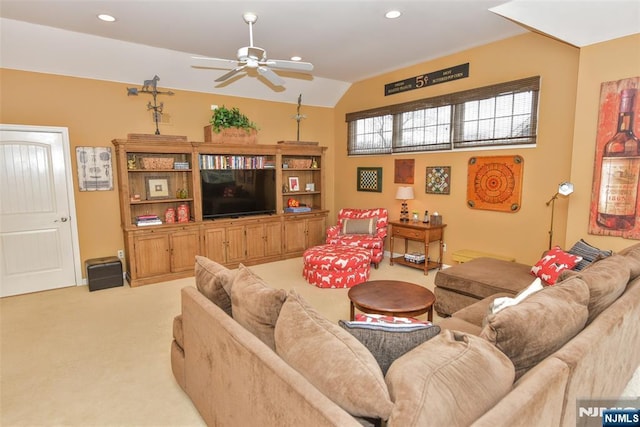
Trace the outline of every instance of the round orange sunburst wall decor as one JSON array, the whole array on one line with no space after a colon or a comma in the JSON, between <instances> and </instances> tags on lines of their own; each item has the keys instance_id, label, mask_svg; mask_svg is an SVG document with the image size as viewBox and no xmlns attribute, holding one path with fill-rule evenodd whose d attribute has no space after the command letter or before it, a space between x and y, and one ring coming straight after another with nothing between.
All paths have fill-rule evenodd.
<instances>
[{"instance_id":1,"label":"round orange sunburst wall decor","mask_svg":"<svg viewBox=\"0 0 640 427\"><path fill-rule=\"evenodd\" d=\"M467 204L469 208L514 213L520 210L521 205L522 183L524 160L521 156L501 156L473 157L469 159L468 166L467 199Z\"/></svg>"}]
</instances>

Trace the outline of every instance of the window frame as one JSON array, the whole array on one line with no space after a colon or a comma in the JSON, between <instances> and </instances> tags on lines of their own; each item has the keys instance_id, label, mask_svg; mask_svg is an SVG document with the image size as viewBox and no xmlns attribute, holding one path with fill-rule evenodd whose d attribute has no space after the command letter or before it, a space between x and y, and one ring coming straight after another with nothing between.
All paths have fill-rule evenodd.
<instances>
[{"instance_id":1,"label":"window frame","mask_svg":"<svg viewBox=\"0 0 640 427\"><path fill-rule=\"evenodd\" d=\"M473 150L478 149L512 148L516 146L535 146L537 141L537 129L540 83L540 75L518 80L486 86L469 90L351 113L347 113L345 117L348 127L347 150L349 156L377 154L386 154L420 152ZM510 136L472 139L464 139L465 111L465 103L494 99L494 103L504 101L504 96L511 96L511 113L497 117L505 123L509 121L511 129ZM441 108L450 106L449 137L447 142L440 142L437 137L435 143L424 142L413 144L406 144L401 141L402 135L406 130L402 123L402 114ZM377 144L372 140L363 146L362 141L358 141L358 126L363 124L363 119L369 122L382 117L391 117L392 131L385 130ZM521 103L520 106L530 104L526 113L528 118L521 121L527 132L515 136L512 122L523 114L517 114L515 101L519 93L530 93L530 103ZM491 130L494 134L496 130L496 116L495 112L488 119L493 122ZM423 128L443 126L439 121L435 123L429 123ZM383 135L391 135L391 141L386 141ZM467 125L474 120L466 120Z\"/></svg>"}]
</instances>

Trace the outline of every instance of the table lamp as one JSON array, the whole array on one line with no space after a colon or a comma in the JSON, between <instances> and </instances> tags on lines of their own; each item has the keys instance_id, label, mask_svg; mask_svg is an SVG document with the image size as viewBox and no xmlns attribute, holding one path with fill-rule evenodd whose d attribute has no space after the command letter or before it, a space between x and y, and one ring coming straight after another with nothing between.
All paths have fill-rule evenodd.
<instances>
[{"instance_id":1,"label":"table lamp","mask_svg":"<svg viewBox=\"0 0 640 427\"><path fill-rule=\"evenodd\" d=\"M396 200L402 200L402 206L401 210L400 221L404 222L409 220L408 213L408 209L407 200L410 200L414 199L414 193L412 187L398 187L396 194Z\"/></svg>"},{"instance_id":2,"label":"table lamp","mask_svg":"<svg viewBox=\"0 0 640 427\"><path fill-rule=\"evenodd\" d=\"M549 249L551 249L552 245L554 219L555 201L559 195L567 196L573 193L574 187L571 182L563 182L558 186L558 190L546 204L548 207L551 203L551 218L549 234Z\"/></svg>"}]
</instances>

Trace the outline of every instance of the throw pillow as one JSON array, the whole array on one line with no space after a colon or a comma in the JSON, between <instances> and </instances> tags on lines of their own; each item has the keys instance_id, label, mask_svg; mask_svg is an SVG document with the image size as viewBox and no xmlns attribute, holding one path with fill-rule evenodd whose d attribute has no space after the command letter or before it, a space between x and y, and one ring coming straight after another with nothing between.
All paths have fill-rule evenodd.
<instances>
[{"instance_id":1,"label":"throw pillow","mask_svg":"<svg viewBox=\"0 0 640 427\"><path fill-rule=\"evenodd\" d=\"M579 274L589 288L589 301L588 305L589 313L587 324L591 323L596 317L617 299L625 290L629 281L630 273L630 267L626 257L619 255L613 255L594 264L590 267Z\"/></svg>"},{"instance_id":2,"label":"throw pillow","mask_svg":"<svg viewBox=\"0 0 640 427\"><path fill-rule=\"evenodd\" d=\"M195 256L195 281L197 289L210 300L222 309L230 316L232 316L232 306L230 296L230 290L237 271L230 270L214 261L202 256Z\"/></svg>"},{"instance_id":3,"label":"throw pillow","mask_svg":"<svg viewBox=\"0 0 640 427\"><path fill-rule=\"evenodd\" d=\"M387 425L409 427L440 426L466 426L470 425L493 406L511 390L514 378L514 367L510 360L495 347L479 337L445 329L441 334L417 347L399 358L392 364L386 376L386 380L394 406Z\"/></svg>"},{"instance_id":4,"label":"throw pillow","mask_svg":"<svg viewBox=\"0 0 640 427\"><path fill-rule=\"evenodd\" d=\"M572 254L577 256L581 256L582 258L573 269L579 271L590 265L592 263L600 259L602 259L612 255L612 251L608 250L601 250L591 245L582 239L574 244L568 252Z\"/></svg>"},{"instance_id":5,"label":"throw pillow","mask_svg":"<svg viewBox=\"0 0 640 427\"><path fill-rule=\"evenodd\" d=\"M540 290L544 289L540 278L536 278L531 285L530 285L513 298L509 297L501 297L495 298L493 302L490 304L489 309L490 313L494 314L497 313L505 308L515 305L519 303L529 296Z\"/></svg>"},{"instance_id":6,"label":"throw pillow","mask_svg":"<svg viewBox=\"0 0 640 427\"><path fill-rule=\"evenodd\" d=\"M550 250L532 267L531 272L535 276L539 277L548 284L555 284L561 272L566 269L572 269L578 262L582 260L582 256L578 256L565 252L557 246Z\"/></svg>"},{"instance_id":7,"label":"throw pillow","mask_svg":"<svg viewBox=\"0 0 640 427\"><path fill-rule=\"evenodd\" d=\"M241 263L231 289L231 297L233 316L237 322L251 332L271 348L275 350L274 333L275 324L281 308L286 298L286 290L277 290L270 287L259 277Z\"/></svg>"},{"instance_id":8,"label":"throw pillow","mask_svg":"<svg viewBox=\"0 0 640 427\"><path fill-rule=\"evenodd\" d=\"M377 217L371 217L373 218L361 219L355 219L347 218L343 219L342 224L341 234L365 234L374 235L376 232Z\"/></svg>"},{"instance_id":9,"label":"throw pillow","mask_svg":"<svg viewBox=\"0 0 640 427\"><path fill-rule=\"evenodd\" d=\"M426 341L434 337L440 333L440 326L421 323L395 323L356 321L346 321L340 320L339 325L356 338L372 353L385 375L391 363L404 354Z\"/></svg>"},{"instance_id":10,"label":"throw pillow","mask_svg":"<svg viewBox=\"0 0 640 427\"><path fill-rule=\"evenodd\" d=\"M532 295L517 305L505 310L487 316L486 325L479 336L493 344L510 358L516 368L516 379L561 347L585 326L588 315L587 305L589 298L589 290L586 283L578 275L553 286L548 286Z\"/></svg>"},{"instance_id":11,"label":"throw pillow","mask_svg":"<svg viewBox=\"0 0 640 427\"><path fill-rule=\"evenodd\" d=\"M280 313L275 329L276 350L282 359L299 372L311 383L330 399L349 413L355 416L388 419L392 405L382 372L373 356L361 342L337 325L327 320L294 291L290 291Z\"/></svg>"}]
</instances>

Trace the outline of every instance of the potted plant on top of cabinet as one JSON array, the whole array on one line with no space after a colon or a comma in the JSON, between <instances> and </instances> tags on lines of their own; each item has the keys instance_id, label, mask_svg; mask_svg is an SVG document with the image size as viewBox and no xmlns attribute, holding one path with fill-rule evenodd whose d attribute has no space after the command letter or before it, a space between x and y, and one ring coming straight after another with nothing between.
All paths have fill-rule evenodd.
<instances>
[{"instance_id":1,"label":"potted plant on top of cabinet","mask_svg":"<svg viewBox=\"0 0 640 427\"><path fill-rule=\"evenodd\" d=\"M237 107L227 108L224 106L214 109L213 114L210 120L210 125L205 127L204 131L206 142L223 143L223 142L232 143L256 143L258 126L239 110Z\"/></svg>"}]
</instances>

